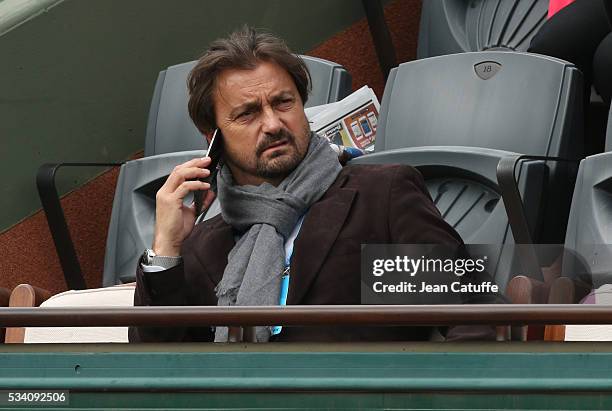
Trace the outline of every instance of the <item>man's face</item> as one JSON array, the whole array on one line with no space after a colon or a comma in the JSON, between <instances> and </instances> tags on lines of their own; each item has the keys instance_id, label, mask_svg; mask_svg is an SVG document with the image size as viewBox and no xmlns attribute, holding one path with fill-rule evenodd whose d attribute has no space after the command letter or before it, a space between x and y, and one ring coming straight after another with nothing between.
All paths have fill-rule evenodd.
<instances>
[{"instance_id":1,"label":"man's face","mask_svg":"<svg viewBox=\"0 0 612 411\"><path fill-rule=\"evenodd\" d=\"M214 101L216 122L224 136L225 159L231 170L236 183L240 185L250 184L259 185L265 181L278 185L302 160L306 153L310 139L310 130L299 93L290 75L277 64L270 62L260 62L254 70L229 69L221 72L217 79Z\"/></svg>"}]
</instances>

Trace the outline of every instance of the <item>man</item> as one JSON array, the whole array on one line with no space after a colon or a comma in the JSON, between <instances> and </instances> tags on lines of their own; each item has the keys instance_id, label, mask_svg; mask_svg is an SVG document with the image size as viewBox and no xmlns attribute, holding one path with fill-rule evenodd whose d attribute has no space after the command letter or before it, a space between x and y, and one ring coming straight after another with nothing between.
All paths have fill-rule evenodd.
<instances>
[{"instance_id":1,"label":"man","mask_svg":"<svg viewBox=\"0 0 612 411\"><path fill-rule=\"evenodd\" d=\"M325 139L311 132L304 111L309 89L309 74L303 62L292 54L282 41L270 35L246 28L212 44L189 75L190 115L199 130L208 136L216 128L223 134L224 162L217 179L218 193L222 214L195 226L196 213L193 206L185 206L182 199L195 190L209 191L210 185L197 180L209 176L210 158L195 159L176 167L157 194L156 222L153 248L137 269L136 305L278 305L282 298L282 282L288 282L287 305L360 304L360 252L362 243L412 243L462 245L458 234L444 222L430 198L419 173L408 166L340 166L337 157ZM257 327L257 341L343 341L427 339L431 331L425 327ZM130 341L228 341L227 327L203 328L131 328ZM209 192L204 203L210 203L213 195Z\"/></svg>"}]
</instances>

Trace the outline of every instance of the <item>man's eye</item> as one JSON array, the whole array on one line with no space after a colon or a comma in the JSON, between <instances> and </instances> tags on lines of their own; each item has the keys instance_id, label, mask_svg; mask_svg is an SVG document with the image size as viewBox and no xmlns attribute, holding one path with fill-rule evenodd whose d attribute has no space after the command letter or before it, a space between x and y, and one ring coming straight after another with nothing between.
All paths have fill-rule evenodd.
<instances>
[{"instance_id":1,"label":"man's eye","mask_svg":"<svg viewBox=\"0 0 612 411\"><path fill-rule=\"evenodd\" d=\"M277 107L284 109L292 107L294 100L291 98L286 98L288 99L283 99L278 102Z\"/></svg>"},{"instance_id":2,"label":"man's eye","mask_svg":"<svg viewBox=\"0 0 612 411\"><path fill-rule=\"evenodd\" d=\"M246 111L241 113L235 118L238 120L245 120L252 116L253 114L253 112L251 111Z\"/></svg>"}]
</instances>

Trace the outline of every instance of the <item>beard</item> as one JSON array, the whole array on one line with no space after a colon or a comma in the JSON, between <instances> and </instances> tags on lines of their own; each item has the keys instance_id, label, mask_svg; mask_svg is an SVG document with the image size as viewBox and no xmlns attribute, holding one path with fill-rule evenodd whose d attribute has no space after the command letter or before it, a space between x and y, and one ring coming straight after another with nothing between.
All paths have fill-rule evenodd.
<instances>
[{"instance_id":1,"label":"beard","mask_svg":"<svg viewBox=\"0 0 612 411\"><path fill-rule=\"evenodd\" d=\"M262 178L273 179L281 177L285 177L293 171L297 167L304 157L306 150L301 150L297 143L296 137L288 130L282 129L277 133L273 134L268 134L260 141L255 150L256 157L255 168L255 173ZM263 156L264 150L283 140L287 143L285 149L278 151L272 153L265 158ZM305 133L310 131L304 129Z\"/></svg>"}]
</instances>

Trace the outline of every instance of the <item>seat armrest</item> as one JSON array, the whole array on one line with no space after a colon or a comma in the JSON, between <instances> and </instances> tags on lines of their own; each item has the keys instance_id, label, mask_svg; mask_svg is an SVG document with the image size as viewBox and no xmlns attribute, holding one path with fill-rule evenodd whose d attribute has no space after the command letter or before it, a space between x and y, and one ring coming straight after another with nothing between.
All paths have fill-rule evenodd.
<instances>
[{"instance_id":1,"label":"seat armrest","mask_svg":"<svg viewBox=\"0 0 612 411\"><path fill-rule=\"evenodd\" d=\"M549 293L549 285L543 282L521 275L512 278L507 287L506 294L513 304L542 304L547 302Z\"/></svg>"},{"instance_id":2,"label":"seat armrest","mask_svg":"<svg viewBox=\"0 0 612 411\"><path fill-rule=\"evenodd\" d=\"M497 167L497 178L509 223L515 243L523 245L518 249L521 254L521 260L524 262L526 271L533 274L540 282L545 280L537 254L534 247L528 246L533 244L531 232L518 186L516 175L516 170L519 163L525 160L536 160L560 162L572 162L572 160L556 157L515 154L504 157L500 160Z\"/></svg>"},{"instance_id":3,"label":"seat armrest","mask_svg":"<svg viewBox=\"0 0 612 411\"><path fill-rule=\"evenodd\" d=\"M589 292L591 290L589 286L575 281L567 277L559 277L553 281L550 290L548 301L549 304L575 304L581 301ZM548 341L564 341L565 337L566 325L547 325L545 328L545 334L544 339Z\"/></svg>"},{"instance_id":4,"label":"seat armrest","mask_svg":"<svg viewBox=\"0 0 612 411\"><path fill-rule=\"evenodd\" d=\"M52 293L48 290L33 286L29 284L20 284L12 291L10 296L9 307L38 307L46 300L51 297Z\"/></svg>"},{"instance_id":5,"label":"seat armrest","mask_svg":"<svg viewBox=\"0 0 612 411\"><path fill-rule=\"evenodd\" d=\"M68 288L73 289L83 289L87 288L83 275L70 234L57 190L55 177L59 168L64 167L115 167L120 166L124 163L49 163L41 166L37 173L36 182L38 191L42 206L46 216L48 224L60 262Z\"/></svg>"},{"instance_id":6,"label":"seat armrest","mask_svg":"<svg viewBox=\"0 0 612 411\"><path fill-rule=\"evenodd\" d=\"M384 77L385 81L387 80L390 70L398 65L395 50L389 29L386 23L383 6L380 0L361 0L367 20L369 29L373 40L380 67Z\"/></svg>"},{"instance_id":7,"label":"seat armrest","mask_svg":"<svg viewBox=\"0 0 612 411\"><path fill-rule=\"evenodd\" d=\"M10 293L9 307L38 307L42 302L51 297L52 293L47 290L33 286L29 284L20 284ZM21 327L11 327L6 329L5 339L5 343L24 343L25 328Z\"/></svg>"},{"instance_id":8,"label":"seat armrest","mask_svg":"<svg viewBox=\"0 0 612 411\"><path fill-rule=\"evenodd\" d=\"M546 304L549 295L550 284L526 276L520 275L512 278L508 284L506 291L506 295L513 304ZM511 334L513 338L522 341L528 341L529 326L519 326L517 327L511 327Z\"/></svg>"}]
</instances>

